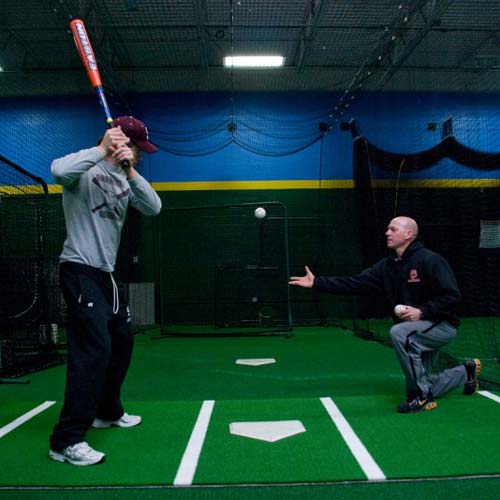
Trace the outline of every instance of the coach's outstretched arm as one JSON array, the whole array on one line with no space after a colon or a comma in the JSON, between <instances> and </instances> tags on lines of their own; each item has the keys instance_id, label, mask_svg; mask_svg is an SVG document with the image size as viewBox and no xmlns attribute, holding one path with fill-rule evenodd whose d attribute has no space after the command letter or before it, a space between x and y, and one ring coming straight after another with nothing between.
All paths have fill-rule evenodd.
<instances>
[{"instance_id":1,"label":"coach's outstretched arm","mask_svg":"<svg viewBox=\"0 0 500 500\"><path fill-rule=\"evenodd\" d=\"M306 265L305 267L306 275L304 276L299 277L295 276L290 277L290 279L289 284L306 288L313 288L315 276L314 275Z\"/></svg>"}]
</instances>

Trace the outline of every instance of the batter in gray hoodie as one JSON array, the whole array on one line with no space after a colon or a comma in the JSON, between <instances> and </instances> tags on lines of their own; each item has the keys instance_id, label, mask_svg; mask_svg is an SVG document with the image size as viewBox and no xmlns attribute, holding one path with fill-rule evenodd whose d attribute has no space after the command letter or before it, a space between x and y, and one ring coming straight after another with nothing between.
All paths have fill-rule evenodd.
<instances>
[{"instance_id":1,"label":"batter in gray hoodie","mask_svg":"<svg viewBox=\"0 0 500 500\"><path fill-rule=\"evenodd\" d=\"M56 182L63 186L63 206L65 215L67 235L60 258L61 262L75 262L91 266L107 272L113 272L122 229L129 203L145 215L157 215L161 209L161 200L148 182L137 172L132 179L128 180L122 168L105 160L101 147L95 147L70 154L54 161L51 166L51 172Z\"/></svg>"}]
</instances>

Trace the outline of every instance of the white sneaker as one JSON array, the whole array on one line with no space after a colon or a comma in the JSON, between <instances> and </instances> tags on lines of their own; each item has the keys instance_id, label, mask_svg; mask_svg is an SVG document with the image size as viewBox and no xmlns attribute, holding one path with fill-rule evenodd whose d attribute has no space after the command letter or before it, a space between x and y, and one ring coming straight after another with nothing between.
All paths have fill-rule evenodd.
<instances>
[{"instance_id":1,"label":"white sneaker","mask_svg":"<svg viewBox=\"0 0 500 500\"><path fill-rule=\"evenodd\" d=\"M105 461L105 454L95 450L89 446L87 442L81 442L69 446L59 451L49 450L49 457L55 461L72 463L74 465L84 466L102 463Z\"/></svg>"},{"instance_id":2,"label":"white sneaker","mask_svg":"<svg viewBox=\"0 0 500 500\"><path fill-rule=\"evenodd\" d=\"M125 428L132 427L136 426L140 424L142 420L141 416L129 415L125 412L120 419L114 420L104 420L96 418L91 426L94 428L101 428L118 427Z\"/></svg>"}]
</instances>

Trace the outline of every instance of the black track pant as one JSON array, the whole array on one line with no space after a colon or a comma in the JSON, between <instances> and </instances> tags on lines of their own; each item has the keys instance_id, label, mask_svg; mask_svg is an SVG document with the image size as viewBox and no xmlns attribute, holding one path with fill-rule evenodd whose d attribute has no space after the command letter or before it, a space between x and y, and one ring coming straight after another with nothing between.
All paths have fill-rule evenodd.
<instances>
[{"instance_id":1,"label":"black track pant","mask_svg":"<svg viewBox=\"0 0 500 500\"><path fill-rule=\"evenodd\" d=\"M67 334L68 355L65 398L59 421L55 426L50 439L50 447L54 450L60 450L70 445L83 441L86 433L91 426L95 417L110 420L119 419L124 413L120 398L120 390L130 363L133 346L133 337L128 306L125 302L122 285L114 275L115 287L110 273L77 263L65 262L60 265L60 282L68 311Z\"/></svg>"}]
</instances>

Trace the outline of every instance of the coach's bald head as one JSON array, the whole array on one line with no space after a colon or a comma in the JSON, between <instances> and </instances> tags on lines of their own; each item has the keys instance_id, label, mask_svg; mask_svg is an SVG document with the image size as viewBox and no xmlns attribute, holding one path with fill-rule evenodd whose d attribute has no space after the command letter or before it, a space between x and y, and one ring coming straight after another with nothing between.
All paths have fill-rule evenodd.
<instances>
[{"instance_id":1,"label":"coach's bald head","mask_svg":"<svg viewBox=\"0 0 500 500\"><path fill-rule=\"evenodd\" d=\"M404 216L400 216L391 220L385 233L387 240L387 247L394 250L400 257L406 249L418 236L418 225L414 219Z\"/></svg>"},{"instance_id":2,"label":"coach's bald head","mask_svg":"<svg viewBox=\"0 0 500 500\"><path fill-rule=\"evenodd\" d=\"M395 218L390 222L393 222L397 224L399 224L407 231L411 231L415 239L418 235L418 226L417 222L413 219L409 217L405 216L400 216Z\"/></svg>"}]
</instances>

